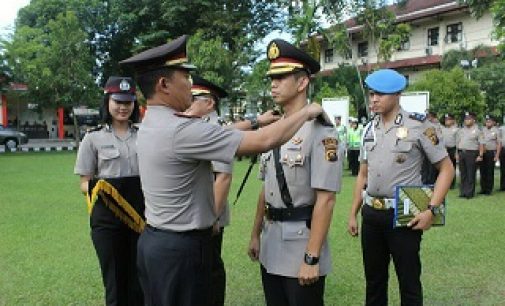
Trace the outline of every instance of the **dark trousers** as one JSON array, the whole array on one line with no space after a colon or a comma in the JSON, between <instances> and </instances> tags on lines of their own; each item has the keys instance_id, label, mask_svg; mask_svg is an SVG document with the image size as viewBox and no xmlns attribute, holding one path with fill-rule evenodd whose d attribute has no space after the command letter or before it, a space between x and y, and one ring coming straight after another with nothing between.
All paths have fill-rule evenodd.
<instances>
[{"instance_id":1,"label":"dark trousers","mask_svg":"<svg viewBox=\"0 0 505 306\"><path fill-rule=\"evenodd\" d=\"M325 276L321 276L318 281L310 285L302 286L298 283L298 278L294 278L281 276L267 273L266 269L261 264L261 274L264 293L267 306L304 306L308 305L315 306L320 306L324 305Z\"/></svg>"},{"instance_id":2,"label":"dark trousers","mask_svg":"<svg viewBox=\"0 0 505 306\"><path fill-rule=\"evenodd\" d=\"M460 150L459 155L459 167L461 179L460 180L460 196L470 198L474 196L475 192L475 185L477 164L476 159L478 155L478 150Z\"/></svg>"},{"instance_id":3,"label":"dark trousers","mask_svg":"<svg viewBox=\"0 0 505 306\"><path fill-rule=\"evenodd\" d=\"M211 288L210 292L211 296L210 303L207 305L213 306L224 305L225 298L226 284L226 273L224 263L221 256L223 233L224 228L221 228L219 233L212 236L211 240L212 250L212 261Z\"/></svg>"},{"instance_id":4,"label":"dark trousers","mask_svg":"<svg viewBox=\"0 0 505 306\"><path fill-rule=\"evenodd\" d=\"M500 190L505 191L505 146L501 149L500 156Z\"/></svg>"},{"instance_id":5,"label":"dark trousers","mask_svg":"<svg viewBox=\"0 0 505 306\"><path fill-rule=\"evenodd\" d=\"M446 148L447 151L450 159L453 165L454 169L456 169L456 147L450 147ZM456 176L454 176L454 177L451 184L451 189L455 188L456 182Z\"/></svg>"},{"instance_id":6,"label":"dark trousers","mask_svg":"<svg viewBox=\"0 0 505 306\"><path fill-rule=\"evenodd\" d=\"M423 161L422 170L421 168L422 183L425 184L433 184L435 183L438 176L438 171L434 165L426 158Z\"/></svg>"},{"instance_id":7,"label":"dark trousers","mask_svg":"<svg viewBox=\"0 0 505 306\"><path fill-rule=\"evenodd\" d=\"M105 301L106 305L143 305L143 296L137 273L136 262L137 242L139 235L124 224L106 207L101 203L97 202L93 209L90 220L92 240L99 260L105 291Z\"/></svg>"},{"instance_id":8,"label":"dark trousers","mask_svg":"<svg viewBox=\"0 0 505 306\"><path fill-rule=\"evenodd\" d=\"M348 153L349 165L350 170L352 175L355 176L358 174L359 168L359 150L353 150L349 149L347 153Z\"/></svg>"},{"instance_id":9,"label":"dark trousers","mask_svg":"<svg viewBox=\"0 0 505 306\"><path fill-rule=\"evenodd\" d=\"M486 194L491 194L494 186L494 172L495 164L494 157L497 151L493 150L489 150L484 153L482 161L480 165L480 177L481 193Z\"/></svg>"},{"instance_id":10,"label":"dark trousers","mask_svg":"<svg viewBox=\"0 0 505 306\"><path fill-rule=\"evenodd\" d=\"M406 228L399 228L393 229L393 210L376 210L364 204L362 211L362 232L361 236L363 259L366 283L366 305L381 306L388 306L388 290L389 268L390 260L392 257L398 279L401 299L401 305L423 305L423 300L422 287L420 279L421 273L421 263L419 254L422 235L422 231L416 231Z\"/></svg>"},{"instance_id":11,"label":"dark trousers","mask_svg":"<svg viewBox=\"0 0 505 306\"><path fill-rule=\"evenodd\" d=\"M186 232L178 232L156 229L148 225L139 238L137 263L140 282L145 295L145 306L193 306L208 305L209 299L211 272L211 246L210 241L211 229Z\"/></svg>"}]
</instances>

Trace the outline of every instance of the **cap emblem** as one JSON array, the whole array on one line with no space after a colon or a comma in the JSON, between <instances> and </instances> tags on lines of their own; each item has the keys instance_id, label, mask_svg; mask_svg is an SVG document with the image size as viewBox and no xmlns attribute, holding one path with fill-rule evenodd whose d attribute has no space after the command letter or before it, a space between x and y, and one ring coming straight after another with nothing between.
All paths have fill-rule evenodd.
<instances>
[{"instance_id":1,"label":"cap emblem","mask_svg":"<svg viewBox=\"0 0 505 306\"><path fill-rule=\"evenodd\" d=\"M271 44L268 51L268 59L271 60L275 59L280 56L280 51L278 47L275 42Z\"/></svg>"},{"instance_id":2,"label":"cap emblem","mask_svg":"<svg viewBox=\"0 0 505 306\"><path fill-rule=\"evenodd\" d=\"M119 86L120 90L125 91L129 91L130 89L130 85L128 81L124 79L120 82Z\"/></svg>"}]
</instances>

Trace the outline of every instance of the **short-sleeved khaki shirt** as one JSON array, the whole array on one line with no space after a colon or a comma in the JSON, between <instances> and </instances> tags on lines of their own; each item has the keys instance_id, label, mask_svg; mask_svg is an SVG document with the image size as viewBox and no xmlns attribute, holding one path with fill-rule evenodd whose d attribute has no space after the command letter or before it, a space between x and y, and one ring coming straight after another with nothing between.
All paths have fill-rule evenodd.
<instances>
[{"instance_id":1,"label":"short-sleeved khaki shirt","mask_svg":"<svg viewBox=\"0 0 505 306\"><path fill-rule=\"evenodd\" d=\"M342 162L338 158L338 147L335 128L331 127L326 127L315 121L307 121L298 131L294 137L280 148L280 159L294 207L315 205L317 189L335 192L340 192ZM269 273L289 277L297 277L310 234L306 221L292 221L282 222L265 220L261 238L260 261ZM282 200L276 176L275 164L273 150L261 155L260 168L260 179L264 179L265 201L276 208L287 208ZM329 249L325 240L320 255L320 275L326 275L331 269L331 261Z\"/></svg>"},{"instance_id":2,"label":"short-sleeved khaki shirt","mask_svg":"<svg viewBox=\"0 0 505 306\"><path fill-rule=\"evenodd\" d=\"M368 127L363 138L363 151L360 158L362 163L366 163L368 168L367 193L372 196L379 197L393 198L396 185L408 185L417 186L422 185L421 170L425 155L432 164L439 162L447 156L447 152L435 127L421 116L407 113L402 108L389 128L385 128L378 115Z\"/></svg>"},{"instance_id":3,"label":"short-sleeved khaki shirt","mask_svg":"<svg viewBox=\"0 0 505 306\"><path fill-rule=\"evenodd\" d=\"M137 140L137 129L134 127L130 128L126 136L122 137L117 136L112 127L107 124L101 128L88 132L83 139L80 145L74 170L75 174L90 176L97 178L112 178L128 176L135 176L139 175L136 140Z\"/></svg>"},{"instance_id":4,"label":"short-sleeved khaki shirt","mask_svg":"<svg viewBox=\"0 0 505 306\"><path fill-rule=\"evenodd\" d=\"M482 132L483 134L483 139L484 145L486 150L496 150L498 145L498 142L500 142L500 135L498 128L492 126L489 130L487 127L484 127Z\"/></svg>"},{"instance_id":5,"label":"short-sleeved khaki shirt","mask_svg":"<svg viewBox=\"0 0 505 306\"><path fill-rule=\"evenodd\" d=\"M138 133L138 149L139 167L143 191L146 203L145 214L148 224L154 227L176 231L185 231L210 227L215 221L213 184L214 180L211 161L217 161L231 163L243 137L243 132L236 130L227 130L217 125L208 123L199 118L188 118L177 115L173 109L163 106L148 106L145 116Z\"/></svg>"},{"instance_id":6,"label":"short-sleeved khaki shirt","mask_svg":"<svg viewBox=\"0 0 505 306\"><path fill-rule=\"evenodd\" d=\"M459 130L459 128L455 125L454 125L450 127L442 127L442 135L446 148L452 148L456 147L457 141L457 134Z\"/></svg>"},{"instance_id":7,"label":"short-sleeved khaki shirt","mask_svg":"<svg viewBox=\"0 0 505 306\"><path fill-rule=\"evenodd\" d=\"M483 134L481 130L478 126L474 124L470 127L465 126L460 129L458 133L458 144L457 146L459 150L479 150L479 145L484 143Z\"/></svg>"}]
</instances>

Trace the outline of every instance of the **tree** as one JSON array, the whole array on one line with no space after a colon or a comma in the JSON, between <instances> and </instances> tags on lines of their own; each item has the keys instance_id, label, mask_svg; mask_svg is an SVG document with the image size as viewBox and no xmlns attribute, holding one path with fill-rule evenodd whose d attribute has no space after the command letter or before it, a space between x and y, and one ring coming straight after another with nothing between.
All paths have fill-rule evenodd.
<instances>
[{"instance_id":1,"label":"tree","mask_svg":"<svg viewBox=\"0 0 505 306\"><path fill-rule=\"evenodd\" d=\"M266 59L262 59L254 65L252 70L246 77L244 85L244 88L247 93L248 97L252 103L256 102L259 106L259 110L262 112L274 108L275 104L270 94L270 82L267 77L266 74L270 66L270 62Z\"/></svg>"},{"instance_id":2,"label":"tree","mask_svg":"<svg viewBox=\"0 0 505 306\"><path fill-rule=\"evenodd\" d=\"M486 113L491 113L502 118L505 114L505 89L503 85L505 82L505 63L500 62L498 63L493 63L470 71L470 77L479 84L481 91L485 93L486 109Z\"/></svg>"},{"instance_id":3,"label":"tree","mask_svg":"<svg viewBox=\"0 0 505 306\"><path fill-rule=\"evenodd\" d=\"M363 1L357 0L348 0L344 1L338 0L315 0L313 1L289 1L283 4L289 8L288 26L292 29L297 40L307 39L307 49L315 58L319 58L320 50L317 41L317 33L322 34L331 46L345 58L351 54L353 37L347 31L347 26L351 18L357 25L363 25L360 34L375 50L377 55L377 62L389 61L393 54L408 38L410 34L410 25L396 23L396 17L384 0ZM361 97L365 96L360 73L356 57L352 62L361 92ZM322 29L320 21L323 14L332 26ZM366 109L368 103L364 103L360 108ZM408 1L401 1L400 6Z\"/></svg>"},{"instance_id":4,"label":"tree","mask_svg":"<svg viewBox=\"0 0 505 306\"><path fill-rule=\"evenodd\" d=\"M76 15L70 11L58 15L54 20L50 20L44 28L33 28L26 26L17 29L12 41L4 41L3 44L6 51L6 58L17 80L25 82L29 85L28 93L32 100L37 102L42 106L69 106L77 104L90 104L97 101L98 90L91 72L93 59L90 55L85 41L87 35L81 30Z\"/></svg>"},{"instance_id":5,"label":"tree","mask_svg":"<svg viewBox=\"0 0 505 306\"><path fill-rule=\"evenodd\" d=\"M409 90L416 91L430 91L430 109L438 113L445 113L449 112L458 115L468 111L473 111L482 117L486 106L482 95L478 83L469 79L461 68L456 67L449 71L439 70L431 70L424 73L419 80L409 86Z\"/></svg>"}]
</instances>

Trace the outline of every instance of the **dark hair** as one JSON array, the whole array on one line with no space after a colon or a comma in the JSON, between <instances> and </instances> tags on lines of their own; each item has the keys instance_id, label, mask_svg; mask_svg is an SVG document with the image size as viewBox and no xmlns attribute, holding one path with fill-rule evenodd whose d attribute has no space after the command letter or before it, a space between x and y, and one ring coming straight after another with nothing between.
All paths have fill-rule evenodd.
<instances>
[{"instance_id":1,"label":"dark hair","mask_svg":"<svg viewBox=\"0 0 505 306\"><path fill-rule=\"evenodd\" d=\"M158 81L161 77L171 78L175 70L165 67L163 67L155 70L148 71L137 76L136 80L139 88L146 99L151 99L155 92L155 86Z\"/></svg>"},{"instance_id":2,"label":"dark hair","mask_svg":"<svg viewBox=\"0 0 505 306\"><path fill-rule=\"evenodd\" d=\"M103 124L104 123L111 124L112 122L112 117L109 111L109 102L111 95L110 93L104 95L104 97L102 105L100 111ZM140 122L140 112L139 107L138 100L135 99L132 113L129 118L129 119L132 123L136 123Z\"/></svg>"}]
</instances>

